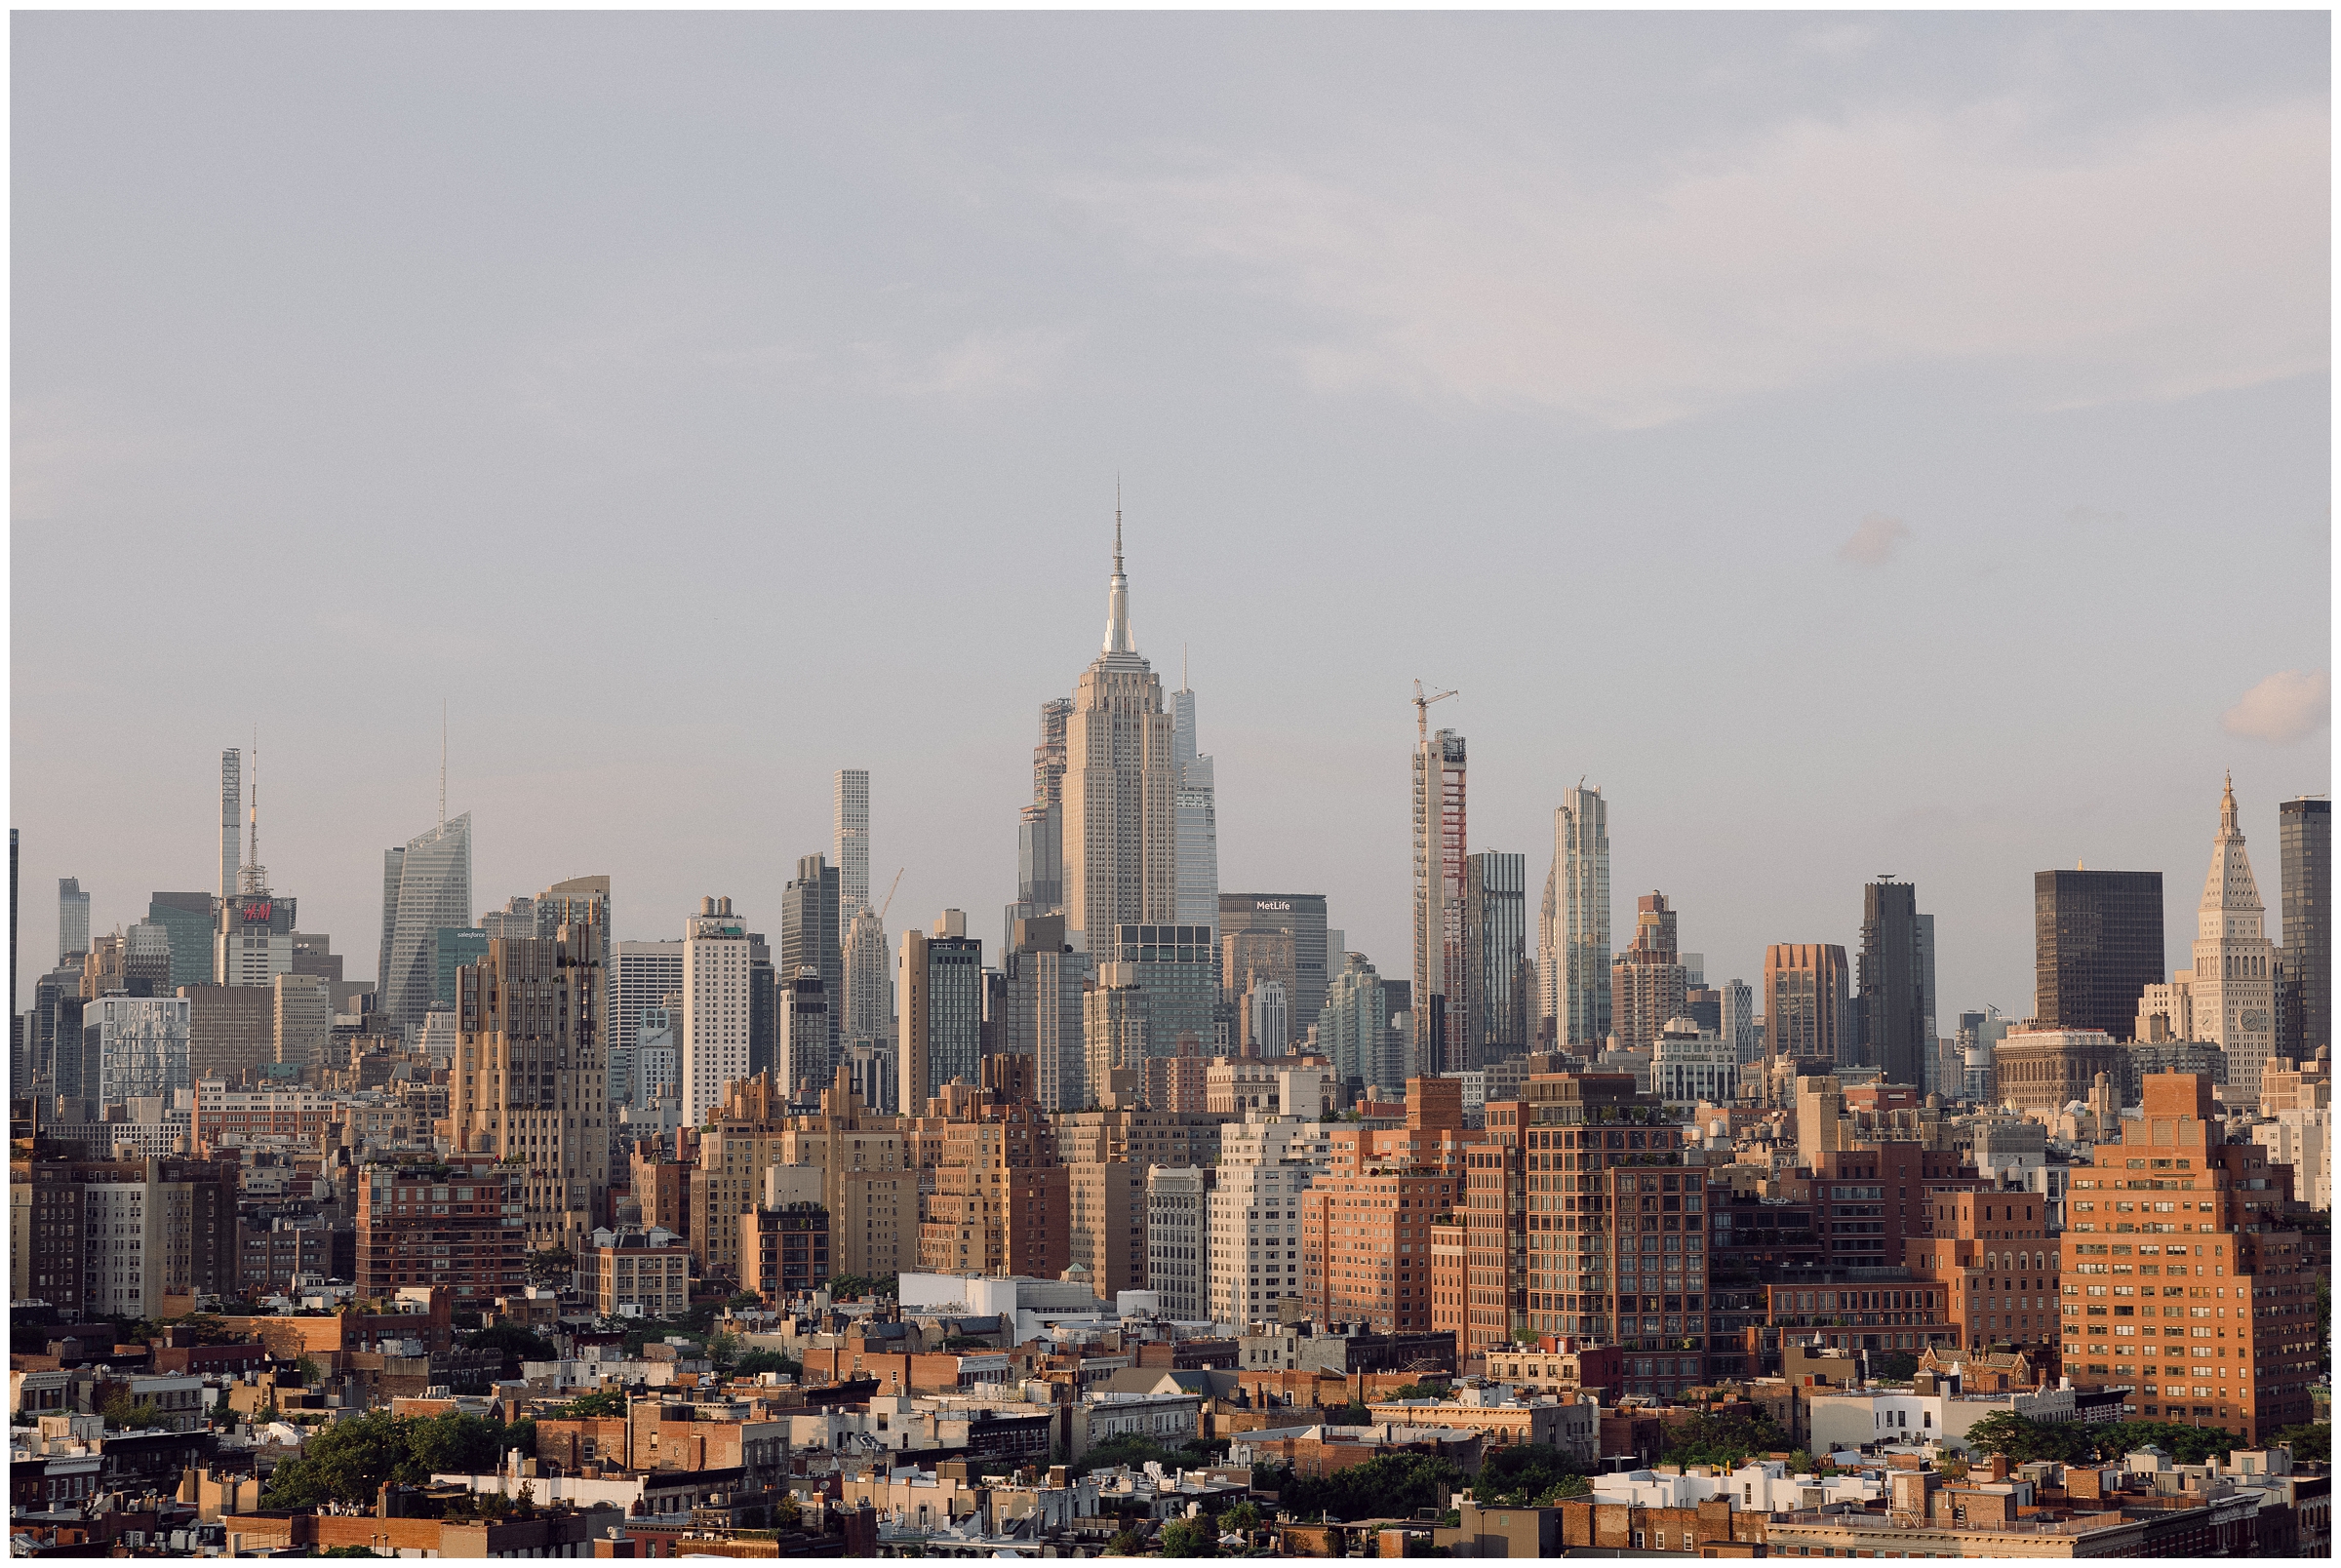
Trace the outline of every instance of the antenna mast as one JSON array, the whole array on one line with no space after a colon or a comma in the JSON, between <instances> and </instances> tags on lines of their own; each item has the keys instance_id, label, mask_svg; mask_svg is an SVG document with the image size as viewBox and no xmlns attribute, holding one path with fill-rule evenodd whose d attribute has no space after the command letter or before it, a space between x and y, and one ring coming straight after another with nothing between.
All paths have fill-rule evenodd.
<instances>
[{"instance_id":1,"label":"antenna mast","mask_svg":"<svg viewBox=\"0 0 2341 1568\"><path fill-rule=\"evenodd\" d=\"M446 790L448 744L447 715L448 711L447 699L443 698L442 764L439 779L439 824L442 832L446 825Z\"/></svg>"}]
</instances>

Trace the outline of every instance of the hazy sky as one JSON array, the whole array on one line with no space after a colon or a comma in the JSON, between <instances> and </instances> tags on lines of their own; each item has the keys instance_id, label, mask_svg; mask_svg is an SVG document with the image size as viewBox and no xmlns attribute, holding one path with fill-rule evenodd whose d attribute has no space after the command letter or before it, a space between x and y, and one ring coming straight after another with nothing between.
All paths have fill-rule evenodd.
<instances>
[{"instance_id":1,"label":"hazy sky","mask_svg":"<svg viewBox=\"0 0 2341 1568\"><path fill-rule=\"evenodd\" d=\"M2324 15L1650 17L20 15L13 18L13 766L25 984L54 957L56 878L79 874L101 930L140 916L148 891L215 882L218 752L259 728L263 861L361 976L375 968L381 853L435 820L441 699L452 711L451 809L474 811L480 907L574 874L610 873L623 937L675 937L700 893L723 893L774 937L794 857L828 846L832 769L872 770L874 880L906 866L891 927L957 906L996 941L1041 701L1069 691L1101 638L1115 482L1123 478L1136 638L1173 686L1183 645L1217 773L1222 886L1328 893L1333 921L1389 975L1408 974L1409 680L1462 690L1435 713L1469 738L1472 848L1527 851L1540 891L1559 793L1583 775L1607 795L1619 946L1639 892L1664 888L1711 976L1757 976L1767 941L1857 942L1862 882L1893 871L1937 918L1941 1012L2032 1001L2031 873L2072 863L2164 871L2172 960L2183 964L2229 766L2274 928L2277 801L2330 784L2329 41Z\"/></svg>"}]
</instances>

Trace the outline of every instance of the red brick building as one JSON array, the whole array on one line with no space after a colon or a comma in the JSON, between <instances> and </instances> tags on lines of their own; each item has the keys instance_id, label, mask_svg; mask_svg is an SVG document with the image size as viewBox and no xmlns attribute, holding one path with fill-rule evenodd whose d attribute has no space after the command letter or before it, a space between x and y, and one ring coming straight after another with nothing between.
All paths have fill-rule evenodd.
<instances>
[{"instance_id":1,"label":"red brick building","mask_svg":"<svg viewBox=\"0 0 2341 1568\"><path fill-rule=\"evenodd\" d=\"M362 1296L387 1297L403 1286L448 1286L459 1300L484 1306L491 1298L518 1292L524 1282L525 1239L521 1167L482 1157L459 1157L448 1164L375 1162L364 1167L358 1187L357 1283Z\"/></svg>"}]
</instances>

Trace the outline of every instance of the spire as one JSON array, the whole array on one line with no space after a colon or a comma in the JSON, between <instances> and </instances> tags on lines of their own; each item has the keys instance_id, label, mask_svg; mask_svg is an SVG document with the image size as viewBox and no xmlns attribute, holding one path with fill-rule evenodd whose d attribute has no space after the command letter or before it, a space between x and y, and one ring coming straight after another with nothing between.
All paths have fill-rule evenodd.
<instances>
[{"instance_id":1,"label":"spire","mask_svg":"<svg viewBox=\"0 0 2341 1568\"><path fill-rule=\"evenodd\" d=\"M2220 836L2224 838L2239 835L2238 809L2233 791L2231 770L2226 776L2220 811Z\"/></svg>"},{"instance_id":2,"label":"spire","mask_svg":"<svg viewBox=\"0 0 2341 1568\"><path fill-rule=\"evenodd\" d=\"M1127 579L1124 571L1122 534L1122 509L1119 478L1117 477L1116 513L1116 530L1113 557L1113 568L1109 588L1109 618L1104 649L1107 654L1135 651L1130 621Z\"/></svg>"},{"instance_id":3,"label":"spire","mask_svg":"<svg viewBox=\"0 0 2341 1568\"><path fill-rule=\"evenodd\" d=\"M258 749L256 725L252 749L252 786L250 798L250 845L245 861L239 872L241 892L265 894L268 889L265 871L260 862L258 846Z\"/></svg>"}]
</instances>

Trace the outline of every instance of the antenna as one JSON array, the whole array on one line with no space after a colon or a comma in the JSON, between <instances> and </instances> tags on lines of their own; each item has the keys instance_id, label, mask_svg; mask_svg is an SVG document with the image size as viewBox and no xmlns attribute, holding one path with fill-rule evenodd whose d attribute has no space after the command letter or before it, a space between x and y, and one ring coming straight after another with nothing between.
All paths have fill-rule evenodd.
<instances>
[{"instance_id":1,"label":"antenna","mask_svg":"<svg viewBox=\"0 0 2341 1568\"><path fill-rule=\"evenodd\" d=\"M442 764L439 780L439 825L443 831L446 824L446 793L448 739L447 716L448 710L447 699L443 699Z\"/></svg>"},{"instance_id":2,"label":"antenna","mask_svg":"<svg viewBox=\"0 0 2341 1568\"><path fill-rule=\"evenodd\" d=\"M1422 682L1417 678L1414 682L1414 694L1413 701L1418 713L1418 744L1427 745L1427 711L1429 706L1437 702L1459 694L1459 690L1451 689L1426 696Z\"/></svg>"}]
</instances>

